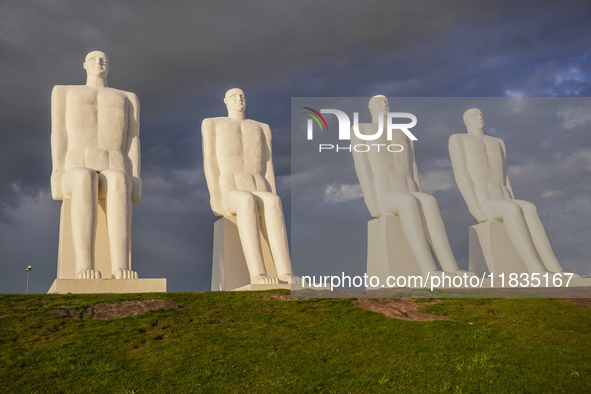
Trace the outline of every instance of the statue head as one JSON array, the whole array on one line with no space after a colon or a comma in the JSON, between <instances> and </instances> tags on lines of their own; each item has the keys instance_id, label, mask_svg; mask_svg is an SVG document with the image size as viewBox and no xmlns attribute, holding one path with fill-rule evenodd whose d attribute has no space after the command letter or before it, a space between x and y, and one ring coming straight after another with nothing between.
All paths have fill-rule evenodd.
<instances>
[{"instance_id":1,"label":"statue head","mask_svg":"<svg viewBox=\"0 0 591 394\"><path fill-rule=\"evenodd\" d=\"M463 120L468 131L472 129L477 130L482 130L484 123L484 119L481 111L477 108L471 108L464 112L463 116Z\"/></svg>"},{"instance_id":2,"label":"statue head","mask_svg":"<svg viewBox=\"0 0 591 394\"><path fill-rule=\"evenodd\" d=\"M372 117L377 117L380 112L384 114L389 113L389 105L388 101L386 97L382 95L376 95L371 98L368 105Z\"/></svg>"},{"instance_id":3,"label":"statue head","mask_svg":"<svg viewBox=\"0 0 591 394\"><path fill-rule=\"evenodd\" d=\"M224 98L224 102L229 112L230 111L238 111L243 112L245 111L246 103L244 92L238 88L232 88L227 91Z\"/></svg>"},{"instance_id":4,"label":"statue head","mask_svg":"<svg viewBox=\"0 0 591 394\"><path fill-rule=\"evenodd\" d=\"M83 63L83 67L86 71L88 76L92 76L100 78L106 78L108 74L109 68L109 62L108 58L104 52L100 51L92 51L86 55L85 62Z\"/></svg>"}]
</instances>

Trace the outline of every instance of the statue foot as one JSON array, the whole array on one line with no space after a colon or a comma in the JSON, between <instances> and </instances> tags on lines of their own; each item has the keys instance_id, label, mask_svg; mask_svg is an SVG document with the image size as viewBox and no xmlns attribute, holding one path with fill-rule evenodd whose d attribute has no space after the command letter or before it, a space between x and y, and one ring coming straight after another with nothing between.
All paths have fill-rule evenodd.
<instances>
[{"instance_id":1,"label":"statue foot","mask_svg":"<svg viewBox=\"0 0 591 394\"><path fill-rule=\"evenodd\" d=\"M282 275L279 275L279 280L286 282L289 284L300 284L301 282L301 278L295 275L291 274L286 274Z\"/></svg>"},{"instance_id":2,"label":"statue foot","mask_svg":"<svg viewBox=\"0 0 591 394\"><path fill-rule=\"evenodd\" d=\"M470 277L476 276L476 274L465 270L457 269L458 270L450 271L445 272L449 274L453 277L459 276L462 277L466 274Z\"/></svg>"},{"instance_id":3,"label":"statue foot","mask_svg":"<svg viewBox=\"0 0 591 394\"><path fill-rule=\"evenodd\" d=\"M578 274L571 272L561 271L563 272L556 272L563 275L568 274L572 274L572 278L571 276L572 279L578 278L580 278L582 277ZM553 274L555 273L550 273Z\"/></svg>"},{"instance_id":4,"label":"statue foot","mask_svg":"<svg viewBox=\"0 0 591 394\"><path fill-rule=\"evenodd\" d=\"M251 278L251 284L277 284L278 279L270 276L261 274L262 275L256 275L255 277Z\"/></svg>"},{"instance_id":5,"label":"statue foot","mask_svg":"<svg viewBox=\"0 0 591 394\"><path fill-rule=\"evenodd\" d=\"M90 269L84 269L79 272L78 273L76 277L78 279L101 279L101 272L96 270Z\"/></svg>"},{"instance_id":6,"label":"statue foot","mask_svg":"<svg viewBox=\"0 0 591 394\"><path fill-rule=\"evenodd\" d=\"M123 269L118 269L115 273L114 275L115 279L138 279L138 276L137 272L131 270Z\"/></svg>"},{"instance_id":7,"label":"statue foot","mask_svg":"<svg viewBox=\"0 0 591 394\"><path fill-rule=\"evenodd\" d=\"M433 270L431 271L430 271L423 273L422 277L425 278L426 278L428 274L431 277L435 277L433 276L439 277L443 276L442 275L446 277L452 277L457 275L452 275L452 273L439 270Z\"/></svg>"}]
</instances>

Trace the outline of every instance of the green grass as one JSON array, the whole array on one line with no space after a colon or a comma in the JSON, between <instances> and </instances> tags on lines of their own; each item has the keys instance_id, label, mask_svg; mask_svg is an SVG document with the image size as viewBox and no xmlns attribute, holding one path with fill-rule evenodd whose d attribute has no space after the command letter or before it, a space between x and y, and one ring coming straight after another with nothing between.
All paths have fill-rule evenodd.
<instances>
[{"instance_id":1,"label":"green grass","mask_svg":"<svg viewBox=\"0 0 591 394\"><path fill-rule=\"evenodd\" d=\"M230 293L213 292L128 295L0 295L0 393L216 393L251 392L274 393L348 392L361 393L385 392L504 393L591 393L591 309L557 299L445 299L422 311L451 317L450 321L417 322L396 320L353 306L350 299L312 299L286 302L262 297L263 293ZM62 307L85 308L99 303L141 299L164 299L179 302L179 309L150 311L136 316L102 321L86 315L81 321L50 314Z\"/></svg>"}]
</instances>

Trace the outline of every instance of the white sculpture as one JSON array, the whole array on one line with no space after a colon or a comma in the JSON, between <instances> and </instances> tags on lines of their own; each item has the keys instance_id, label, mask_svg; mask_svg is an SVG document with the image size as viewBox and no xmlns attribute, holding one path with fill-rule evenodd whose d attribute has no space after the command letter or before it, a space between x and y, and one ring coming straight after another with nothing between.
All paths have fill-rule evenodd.
<instances>
[{"instance_id":1,"label":"white sculpture","mask_svg":"<svg viewBox=\"0 0 591 394\"><path fill-rule=\"evenodd\" d=\"M475 107L464 112L463 119L467 129L467 134L453 134L449 140L449 149L455 178L461 193L465 200L470 212L480 224L502 222L509 239L529 273L564 272L555 256L534 205L529 202L515 199L507 173L505 145L501 139L485 135L483 131L484 119L481 111ZM497 259L496 263L485 256L490 272L495 265L516 271L514 267L503 265L502 259ZM485 248L492 251L496 249L506 249L507 245L498 244ZM487 231L487 236L493 232L501 228L497 225ZM501 234L496 239L508 239ZM477 247L471 242L470 248Z\"/></svg>"},{"instance_id":2,"label":"white sculpture","mask_svg":"<svg viewBox=\"0 0 591 394\"><path fill-rule=\"evenodd\" d=\"M210 204L215 215L236 222L251 284L273 285L281 282L299 283L300 279L292 273L286 230L281 201L276 191L271 149L271 133L269 125L245 118L246 103L244 93L241 89L234 88L227 91L224 99L228 112L228 117L207 118L202 123L202 132L204 169L210 196ZM267 234L268 242L277 276L272 276L266 268L261 247L261 230Z\"/></svg>"},{"instance_id":3,"label":"white sculpture","mask_svg":"<svg viewBox=\"0 0 591 394\"><path fill-rule=\"evenodd\" d=\"M75 261L75 272L72 276L78 279L98 279L102 278L137 279L137 273L130 269L130 242L132 202L139 203L141 194L139 124L139 102L135 94L107 87L109 64L108 57L101 51L92 51L86 57L83 66L87 74L87 85L65 86L55 86L52 93L52 129L51 138L53 169L51 176L51 190L54 201L71 199L71 230ZM101 272L95 268L95 239L99 203L104 205L107 222L108 242L110 249L111 272ZM61 238L60 245L65 241Z\"/></svg>"},{"instance_id":4,"label":"white sculpture","mask_svg":"<svg viewBox=\"0 0 591 394\"><path fill-rule=\"evenodd\" d=\"M393 131L391 141L386 140L385 131L377 140L372 140L371 144L383 144L380 150L375 149L364 152L353 151L355 168L363 193L365 202L371 214L375 219L369 223L368 264L368 276L372 266L388 264L391 268L380 271L384 274L410 275L421 274L441 275L431 255L431 246L444 272L454 276L468 273L459 269L451 249L437 203L434 197L421 191L414 151L413 142L402 132ZM387 124L386 118L389 111L389 104L386 96L378 95L370 98L369 107L373 123L359 124L359 133L366 135L374 135L378 130L380 121L383 126ZM390 152L384 146L397 144L404 148L399 152ZM351 141L353 145L366 143L352 133ZM372 250L380 247L384 252ZM400 224L395 223L397 215ZM409 265L411 258L416 261ZM401 238L406 238L406 245ZM402 251L409 248L408 252Z\"/></svg>"}]
</instances>

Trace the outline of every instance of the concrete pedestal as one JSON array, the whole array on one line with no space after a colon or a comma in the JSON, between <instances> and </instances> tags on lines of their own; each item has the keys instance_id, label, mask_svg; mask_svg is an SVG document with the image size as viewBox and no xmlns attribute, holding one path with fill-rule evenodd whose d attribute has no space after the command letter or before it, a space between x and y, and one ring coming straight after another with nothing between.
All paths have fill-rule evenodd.
<instances>
[{"instance_id":1,"label":"concrete pedestal","mask_svg":"<svg viewBox=\"0 0 591 394\"><path fill-rule=\"evenodd\" d=\"M569 287L587 287L591 286L591 277L587 276L583 277L577 278L572 278L569 284Z\"/></svg>"},{"instance_id":2,"label":"concrete pedestal","mask_svg":"<svg viewBox=\"0 0 591 394\"><path fill-rule=\"evenodd\" d=\"M76 274L75 257L72 237L71 214L71 198L63 199L61 210L59 238L57 279L76 279ZM112 272L109 240L105 210L105 200L99 200L99 206L97 212L97 224L94 253L95 269L101 272L102 279L108 279L112 277ZM131 219L128 232L129 248L129 266L131 270Z\"/></svg>"},{"instance_id":3,"label":"concrete pedestal","mask_svg":"<svg viewBox=\"0 0 591 394\"><path fill-rule=\"evenodd\" d=\"M275 284L271 285L261 284L250 284L237 288L230 290L233 291L262 291L280 289L292 290L292 285L290 284L284 283L286 284Z\"/></svg>"},{"instance_id":4,"label":"concrete pedestal","mask_svg":"<svg viewBox=\"0 0 591 394\"><path fill-rule=\"evenodd\" d=\"M166 292L166 279L87 279L56 279L49 290L47 294L65 294L69 293L76 294L90 294L113 293L139 293Z\"/></svg>"},{"instance_id":5,"label":"concrete pedestal","mask_svg":"<svg viewBox=\"0 0 591 394\"><path fill-rule=\"evenodd\" d=\"M367 273L368 277L377 276L382 284L386 282L388 276L421 276L422 274L419 266L402 230L398 216L390 215L385 215L368 222Z\"/></svg>"},{"instance_id":6,"label":"concrete pedestal","mask_svg":"<svg viewBox=\"0 0 591 394\"><path fill-rule=\"evenodd\" d=\"M214 223L214 242L211 291L250 290L261 290L290 288L290 284L284 282L274 285L256 285L250 283L250 277L238 231L236 220L236 216L229 216L221 218ZM267 239L263 230L260 234L262 254L267 275L273 277L277 277L277 274Z\"/></svg>"},{"instance_id":7,"label":"concrete pedestal","mask_svg":"<svg viewBox=\"0 0 591 394\"><path fill-rule=\"evenodd\" d=\"M525 264L514 247L506 231L504 223L496 221L490 221L469 227L469 270L480 276L485 272L489 273L493 272L497 275L504 272L505 274L516 273L525 273L529 272Z\"/></svg>"}]
</instances>

